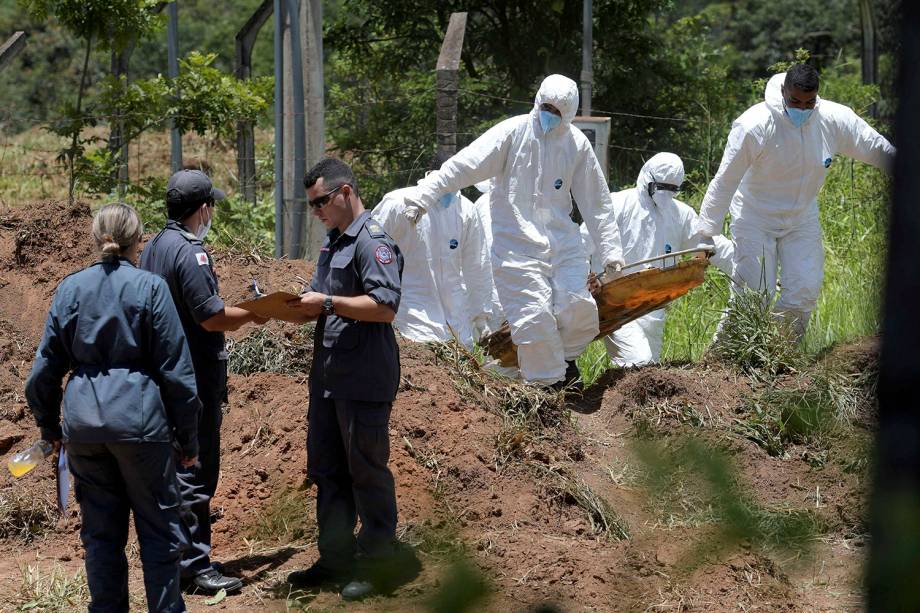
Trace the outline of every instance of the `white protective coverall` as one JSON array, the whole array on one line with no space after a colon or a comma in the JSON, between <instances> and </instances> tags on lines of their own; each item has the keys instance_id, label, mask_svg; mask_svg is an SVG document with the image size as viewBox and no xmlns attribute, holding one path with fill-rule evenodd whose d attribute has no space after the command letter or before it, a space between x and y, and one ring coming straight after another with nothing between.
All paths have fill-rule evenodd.
<instances>
[{"instance_id":1,"label":"white protective coverall","mask_svg":"<svg viewBox=\"0 0 920 613\"><path fill-rule=\"evenodd\" d=\"M818 98L814 111L800 128L796 128L785 113L781 87L786 73L773 75L766 86L765 101L748 109L734 123L728 138L719 170L711 182L702 203L697 228L702 235L711 236L721 233L726 212L731 211L731 232L735 247L732 277L737 281L771 294L775 291L779 268L782 290L774 309L790 321L799 338L803 337L811 312L816 305L823 279L823 244L816 197L836 153L841 154L891 172L895 150L889 142L848 107Z\"/></svg>"},{"instance_id":2,"label":"white protective coverall","mask_svg":"<svg viewBox=\"0 0 920 613\"><path fill-rule=\"evenodd\" d=\"M541 83L532 112L502 121L444 163L419 183L415 206L430 210L437 206L438 196L494 177L490 198L493 236L492 269L500 303L511 328L511 337L517 346L520 371L525 380L547 385L564 379L567 360L575 360L598 333L598 316L595 302L586 287L588 261L577 225L570 218L573 196L606 264L623 263L617 224L607 222L612 203L605 178L586 135L571 124L578 108L578 88L574 81L560 75L551 75ZM561 113L561 123L545 134L538 118L541 103L553 104Z\"/></svg>"},{"instance_id":3,"label":"white protective coverall","mask_svg":"<svg viewBox=\"0 0 920 613\"><path fill-rule=\"evenodd\" d=\"M493 244L490 195L491 181L476 183L477 188L481 193L480 197L474 202L474 207L480 218L483 234L484 249L488 267L487 273L490 286L490 314L486 324L486 333L491 333L497 331L505 321L505 316L501 308L491 269L491 253Z\"/></svg>"},{"instance_id":4,"label":"white protective coverall","mask_svg":"<svg viewBox=\"0 0 920 613\"><path fill-rule=\"evenodd\" d=\"M444 341L455 337L469 348L475 340L475 326L484 327L490 316L491 272L486 252L481 220L472 202L458 193L447 208L438 203L417 224L413 224L403 215L404 199L415 188L405 188L389 192L373 210L372 215L399 246L404 256L402 295L394 325L404 337L417 342Z\"/></svg>"},{"instance_id":5,"label":"white protective coverall","mask_svg":"<svg viewBox=\"0 0 920 613\"><path fill-rule=\"evenodd\" d=\"M655 155L644 164L638 176L636 186L613 194L614 213L621 237L623 251L627 265L653 257L696 247L694 223L698 215L691 207L673 197L673 191L658 191L654 199L649 194L648 185L655 182L680 186L684 179L684 168L681 159L675 154L662 152ZM637 366L659 361L665 325L665 309L659 309L626 324L603 339L609 356L617 366ZM715 252L710 261L727 274L731 274L733 246L729 239L720 235L713 237ZM591 255L591 268L597 275L604 271L594 252L593 244L583 227L582 234ZM643 266L663 267L664 262L658 261ZM637 267L623 271L628 274L642 270Z\"/></svg>"}]
</instances>

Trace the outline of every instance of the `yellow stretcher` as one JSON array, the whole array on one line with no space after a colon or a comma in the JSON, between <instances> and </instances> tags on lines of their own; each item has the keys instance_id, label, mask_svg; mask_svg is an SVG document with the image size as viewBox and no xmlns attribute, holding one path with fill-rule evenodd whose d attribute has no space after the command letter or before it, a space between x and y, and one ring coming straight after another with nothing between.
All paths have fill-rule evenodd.
<instances>
[{"instance_id":1,"label":"yellow stretcher","mask_svg":"<svg viewBox=\"0 0 920 613\"><path fill-rule=\"evenodd\" d=\"M662 267L648 268L602 283L601 287L592 293L598 306L600 332L596 338L600 339L627 323L662 307L703 283L705 276L705 270L709 263L704 249L690 249L648 259L628 265L627 269L662 261ZM484 352L496 359L505 367L517 367L517 350L511 339L509 323L505 322L499 330L479 340ZM692 256L686 260L682 256Z\"/></svg>"}]
</instances>

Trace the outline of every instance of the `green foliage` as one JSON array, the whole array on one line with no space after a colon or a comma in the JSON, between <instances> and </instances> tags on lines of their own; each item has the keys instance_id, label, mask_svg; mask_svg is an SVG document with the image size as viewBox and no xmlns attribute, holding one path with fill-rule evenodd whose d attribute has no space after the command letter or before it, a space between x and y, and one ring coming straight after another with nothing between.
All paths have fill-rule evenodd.
<instances>
[{"instance_id":1,"label":"green foliage","mask_svg":"<svg viewBox=\"0 0 920 613\"><path fill-rule=\"evenodd\" d=\"M719 359L735 366L747 374L756 377L771 378L781 373L792 371L802 365L804 357L799 350L791 328L785 321L773 313L775 298L770 298L765 291L757 291L746 288L738 288L727 306L726 313L717 337L711 348L713 355Z\"/></svg>"},{"instance_id":2,"label":"green foliage","mask_svg":"<svg viewBox=\"0 0 920 613\"><path fill-rule=\"evenodd\" d=\"M840 55L855 54L859 49L859 14L855 0L825 0L821 2L803 2L799 0L750 0L745 2L732 3L730 12L721 13L715 43L729 47L732 58L732 76L737 77L768 76L767 67L779 61L790 59L789 51L805 45L811 50L812 60L820 70L835 61Z\"/></svg>"},{"instance_id":3,"label":"green foliage","mask_svg":"<svg viewBox=\"0 0 920 613\"><path fill-rule=\"evenodd\" d=\"M713 530L697 544L696 552L684 561L692 567L705 561L710 556L721 554L745 542L766 550L778 550L801 554L809 553L815 538L822 528L820 520L810 511L771 508L762 505L753 499L739 479L737 470L724 452L692 437L665 443L653 440L643 440L636 443L636 451L645 469L644 485L655 502L667 502L670 493L678 489L698 498L702 508L709 507L713 521Z\"/></svg>"},{"instance_id":4,"label":"green foliage","mask_svg":"<svg viewBox=\"0 0 920 613\"><path fill-rule=\"evenodd\" d=\"M806 370L793 381L771 386L749 399L745 408L747 415L736 422L735 430L757 443L773 456L783 456L789 443L804 444L821 447L830 435L854 419L860 409L873 401L874 391L874 378L850 374L830 368L825 364Z\"/></svg>"},{"instance_id":5,"label":"green foliage","mask_svg":"<svg viewBox=\"0 0 920 613\"><path fill-rule=\"evenodd\" d=\"M208 239L212 244L238 251L257 254L261 256L269 256L273 254L274 223L274 202L272 194L267 194L253 204L239 196L230 196L219 204L220 209L214 223L213 236L209 235ZM160 192L161 198L165 190Z\"/></svg>"},{"instance_id":6,"label":"green foliage","mask_svg":"<svg viewBox=\"0 0 920 613\"><path fill-rule=\"evenodd\" d=\"M177 127L183 132L193 131L200 134L210 131L221 137L230 138L235 132L236 122L241 121L255 122L272 104L274 78L265 77L242 81L212 66L217 55L192 52L180 63L180 74L170 93L171 104L167 109L166 116L175 118Z\"/></svg>"},{"instance_id":7,"label":"green foliage","mask_svg":"<svg viewBox=\"0 0 920 613\"><path fill-rule=\"evenodd\" d=\"M577 79L581 64L581 2L569 1L555 3L490 3L470 7L467 3L420 0L380 3L348 0L333 15L326 36L329 53L328 127L337 149L348 152L365 186L365 201L374 202L387 191L415 182L435 148L434 65L450 12L464 9L468 14L459 86L459 145L465 144L505 117L529 112L538 85L544 76L556 71ZM708 43L706 19L692 17L669 24L650 19L671 9L668 1L648 0L626 3L609 0L594 3L595 34L593 107L617 111L613 118L614 143L610 153L614 183L622 173L630 183L645 157L661 149L677 150L703 180L720 156L721 124L730 121L736 105L719 51ZM617 36L600 35L609 24L617 24ZM649 119L647 115L662 115L669 119Z\"/></svg>"},{"instance_id":8,"label":"green foliage","mask_svg":"<svg viewBox=\"0 0 920 613\"><path fill-rule=\"evenodd\" d=\"M127 141L153 126L163 126L168 119L174 119L181 132L194 132L200 135L210 132L226 139L233 135L238 121L256 121L271 106L273 97L273 79L268 77L242 81L212 66L217 55L193 52L180 61L180 74L174 82L162 76L129 82L124 78L109 77L103 81L94 110L100 115L116 118L124 124Z\"/></svg>"},{"instance_id":9,"label":"green foliage","mask_svg":"<svg viewBox=\"0 0 920 613\"><path fill-rule=\"evenodd\" d=\"M77 135L76 144L63 149L57 160L64 162L73 156L75 181L89 194L111 194L116 188L117 151L111 149L113 135L108 139L92 136L82 136L84 128L95 126L99 117L108 117L122 128L121 142L129 142L150 128L165 127L167 120L174 119L181 131L193 131L200 135L211 133L226 139L234 133L238 121L256 121L272 104L272 78L265 78L241 81L213 67L216 56L193 52L180 62L180 75L174 82L160 75L150 79L129 81L124 77L109 76L103 80L94 100L85 111L74 105L65 105L58 120L48 127L53 133L67 137ZM141 177L137 185L128 190L129 195L146 202L161 201L166 190L152 191L160 182ZM262 239L266 229L264 217L258 216L253 227L247 222L240 225L246 236ZM241 203L230 202L225 206L239 222ZM262 206L257 208L259 213L265 212Z\"/></svg>"},{"instance_id":10,"label":"green foliage","mask_svg":"<svg viewBox=\"0 0 920 613\"><path fill-rule=\"evenodd\" d=\"M707 271L704 283L668 306L661 357L663 361L694 362L701 358L711 343L728 302L730 279L721 271L711 266Z\"/></svg>"},{"instance_id":11,"label":"green foliage","mask_svg":"<svg viewBox=\"0 0 920 613\"><path fill-rule=\"evenodd\" d=\"M133 41L153 34L165 25L165 16L153 12L161 0L18 0L34 19L44 20L51 16L78 37L88 41L93 40L102 50L122 50Z\"/></svg>"}]
</instances>

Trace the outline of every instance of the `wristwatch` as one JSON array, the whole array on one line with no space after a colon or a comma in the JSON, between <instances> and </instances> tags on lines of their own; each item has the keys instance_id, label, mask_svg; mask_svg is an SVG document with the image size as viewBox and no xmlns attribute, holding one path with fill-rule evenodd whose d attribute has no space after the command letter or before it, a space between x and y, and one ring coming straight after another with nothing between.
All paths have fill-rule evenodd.
<instances>
[{"instance_id":1,"label":"wristwatch","mask_svg":"<svg viewBox=\"0 0 920 613\"><path fill-rule=\"evenodd\" d=\"M334 314L333 299L331 295L327 295L323 302L323 314L328 316Z\"/></svg>"}]
</instances>

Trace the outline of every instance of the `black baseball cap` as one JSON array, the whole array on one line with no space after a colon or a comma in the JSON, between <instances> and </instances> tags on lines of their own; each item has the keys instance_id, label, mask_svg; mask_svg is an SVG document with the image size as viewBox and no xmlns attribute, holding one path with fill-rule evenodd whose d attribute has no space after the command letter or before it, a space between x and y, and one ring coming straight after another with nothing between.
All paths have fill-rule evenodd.
<instances>
[{"instance_id":1,"label":"black baseball cap","mask_svg":"<svg viewBox=\"0 0 920 613\"><path fill-rule=\"evenodd\" d=\"M214 187L209 177L203 172L199 170L180 170L172 175L167 183L166 198L167 211L170 219L182 220L203 204L207 202L223 200L226 196L225 192Z\"/></svg>"}]
</instances>

